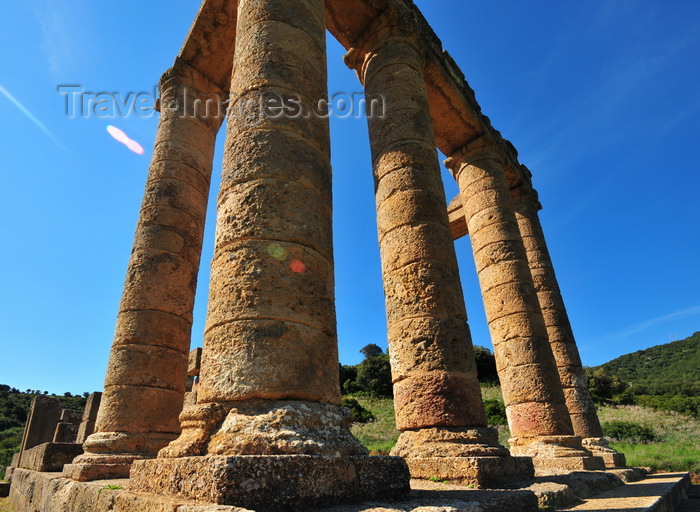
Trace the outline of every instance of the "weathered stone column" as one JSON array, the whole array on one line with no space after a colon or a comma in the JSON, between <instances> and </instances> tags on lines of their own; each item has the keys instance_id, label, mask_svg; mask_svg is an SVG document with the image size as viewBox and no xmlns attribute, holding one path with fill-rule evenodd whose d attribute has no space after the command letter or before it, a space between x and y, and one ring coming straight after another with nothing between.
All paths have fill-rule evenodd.
<instances>
[{"instance_id":1,"label":"weathered stone column","mask_svg":"<svg viewBox=\"0 0 700 512\"><path fill-rule=\"evenodd\" d=\"M317 110L320 99L326 99L325 1L240 0L231 90L233 105L228 117L224 167L218 201L216 243L212 265L209 303L196 405L182 411L182 436L160 452L158 459L135 463L131 473L132 488L249 508L307 507L378 497L399 497L408 492L408 468L399 457L369 457L365 448L349 433L350 413L340 406L332 244L330 143L328 118Z\"/></svg>"},{"instance_id":2,"label":"weathered stone column","mask_svg":"<svg viewBox=\"0 0 700 512\"><path fill-rule=\"evenodd\" d=\"M475 259L512 438L509 442L513 454L532 456L536 471L559 469L603 469L603 461L583 449L580 438L575 437L547 335L505 176L503 158L484 135L447 161L459 186Z\"/></svg>"},{"instance_id":3,"label":"weathered stone column","mask_svg":"<svg viewBox=\"0 0 700 512\"><path fill-rule=\"evenodd\" d=\"M561 294L537 212L541 207L535 190L528 186L523 186L512 192L516 215L526 252L535 288L547 331L550 346L554 355L575 435L583 439L583 446L595 455L603 458L608 467L625 466L625 456L610 448L604 438L595 407L587 387L586 378L564 303Z\"/></svg>"},{"instance_id":4,"label":"weathered stone column","mask_svg":"<svg viewBox=\"0 0 700 512\"><path fill-rule=\"evenodd\" d=\"M388 323L388 333L397 428L403 432L391 454L405 457L413 478L439 477L457 483L485 487L511 480L531 477L534 472L529 458L514 459L498 442L496 429L487 427L477 375L455 250L448 224L446 204L423 73L423 59L418 26L411 11L395 3L368 29L364 42L346 56L346 63L357 72L365 87L368 104L376 100L384 104L383 115L368 115L368 121L374 171L379 238Z\"/></svg>"},{"instance_id":5,"label":"weathered stone column","mask_svg":"<svg viewBox=\"0 0 700 512\"><path fill-rule=\"evenodd\" d=\"M188 66L178 64L161 77L160 121L119 312L95 431L84 443L85 453L65 467L64 473L77 481L128 476L131 463L134 459L154 457L160 449L177 436L180 430L178 419L183 404L196 284L202 245L216 134L222 121L215 109L208 117L203 109L195 111L193 102L204 98L203 93L216 92L211 84Z\"/></svg>"}]
</instances>

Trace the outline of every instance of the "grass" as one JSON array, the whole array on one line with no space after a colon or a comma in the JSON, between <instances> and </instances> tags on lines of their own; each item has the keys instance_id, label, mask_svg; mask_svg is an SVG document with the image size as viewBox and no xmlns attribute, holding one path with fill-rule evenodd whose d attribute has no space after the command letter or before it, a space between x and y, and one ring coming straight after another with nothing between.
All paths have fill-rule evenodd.
<instances>
[{"instance_id":1,"label":"grass","mask_svg":"<svg viewBox=\"0 0 700 512\"><path fill-rule=\"evenodd\" d=\"M613 421L631 421L651 428L659 438L659 442L633 444L629 443L611 443L611 447L625 454L629 466L649 467L656 471L683 471L700 473L700 421L688 416L673 412L659 411L637 406L620 406L616 407L602 407L598 410L601 423ZM383 399L357 396L358 402L375 414L377 420L364 424L354 423L351 431L371 452L384 454L389 452L396 442L400 433L395 429L393 400ZM502 399L500 387L482 387L482 395L484 399ZM507 426L498 426L499 442L508 448L507 441L510 436Z\"/></svg>"},{"instance_id":2,"label":"grass","mask_svg":"<svg viewBox=\"0 0 700 512\"><path fill-rule=\"evenodd\" d=\"M364 424L360 423L353 423L351 430L354 436L366 447L372 452L378 454L387 454L396 443L400 433L395 427L394 409L393 400L369 397L358 396L354 396L362 406L370 410L375 416L375 420Z\"/></svg>"},{"instance_id":3,"label":"grass","mask_svg":"<svg viewBox=\"0 0 700 512\"><path fill-rule=\"evenodd\" d=\"M700 421L688 416L673 412L654 410L637 406L619 406L617 407L604 407L599 410L599 417L602 423L616 420L633 421L652 429L661 440L657 442L639 444L623 443L611 443L611 447L625 454L629 466L651 467L655 471L687 471L700 474Z\"/></svg>"}]
</instances>

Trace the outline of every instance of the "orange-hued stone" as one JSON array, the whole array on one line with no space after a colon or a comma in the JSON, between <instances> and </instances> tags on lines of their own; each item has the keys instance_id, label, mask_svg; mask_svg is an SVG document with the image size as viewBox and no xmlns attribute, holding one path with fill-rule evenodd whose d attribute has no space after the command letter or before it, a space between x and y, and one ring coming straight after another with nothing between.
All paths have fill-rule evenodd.
<instances>
[{"instance_id":1,"label":"orange-hued stone","mask_svg":"<svg viewBox=\"0 0 700 512\"><path fill-rule=\"evenodd\" d=\"M94 432L84 443L85 452L65 468L66 474L78 480L127 476L132 460L152 457L179 433L178 414L183 405L195 291L202 245L215 139L221 121L219 117L195 118L184 114L189 104L183 99L207 80L186 65L177 65L161 79L161 117L122 298L99 411Z\"/></svg>"}]
</instances>

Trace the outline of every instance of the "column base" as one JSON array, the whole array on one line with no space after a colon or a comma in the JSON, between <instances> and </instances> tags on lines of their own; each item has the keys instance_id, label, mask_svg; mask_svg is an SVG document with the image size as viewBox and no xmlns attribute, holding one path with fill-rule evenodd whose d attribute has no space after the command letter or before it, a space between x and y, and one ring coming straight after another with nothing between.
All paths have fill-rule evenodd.
<instances>
[{"instance_id":1,"label":"column base","mask_svg":"<svg viewBox=\"0 0 700 512\"><path fill-rule=\"evenodd\" d=\"M73 460L71 464L66 464L63 469L63 474L67 477L77 481L86 481L119 478L128 478L131 464L134 460L153 458L159 450L176 438L176 434L155 432L141 433L109 432L97 432L88 437L82 446L85 452Z\"/></svg>"},{"instance_id":2,"label":"column base","mask_svg":"<svg viewBox=\"0 0 700 512\"><path fill-rule=\"evenodd\" d=\"M542 475L554 473L571 471L604 470L605 464L602 458L593 455L582 447L581 438L574 436L540 436L532 438L514 438L508 439L513 455L532 457L536 475Z\"/></svg>"},{"instance_id":3,"label":"column base","mask_svg":"<svg viewBox=\"0 0 700 512\"><path fill-rule=\"evenodd\" d=\"M593 438L583 438L582 443L583 447L591 452L595 456L603 459L607 468L627 468L625 455L609 447L606 439L602 437L595 437Z\"/></svg>"},{"instance_id":4,"label":"column base","mask_svg":"<svg viewBox=\"0 0 700 512\"><path fill-rule=\"evenodd\" d=\"M67 478L77 481L84 482L95 480L119 479L128 478L133 461L145 458L134 455L91 455L87 457L83 456L78 457L72 464L66 464L63 468L63 475Z\"/></svg>"},{"instance_id":5,"label":"column base","mask_svg":"<svg viewBox=\"0 0 700 512\"><path fill-rule=\"evenodd\" d=\"M362 456L334 457L310 455L249 455L233 456L209 455L171 459L158 459L134 461L131 472L130 490L161 494L225 505L231 505L258 510L303 510L307 508L370 500L396 500L408 497L410 476L406 463L400 457L380 456Z\"/></svg>"},{"instance_id":6,"label":"column base","mask_svg":"<svg viewBox=\"0 0 700 512\"><path fill-rule=\"evenodd\" d=\"M412 477L422 479L438 478L455 484L483 488L494 487L517 480L527 480L534 476L533 464L529 457L513 458L507 449L498 443L498 435L495 429L487 427L431 427L415 430L409 430L402 432L390 455L402 456L406 460Z\"/></svg>"},{"instance_id":7,"label":"column base","mask_svg":"<svg viewBox=\"0 0 700 512\"><path fill-rule=\"evenodd\" d=\"M530 480L534 477L534 469L532 459L528 457L437 457L411 458L405 459L412 478L425 479L438 478L456 485L471 486L478 489L497 488L505 485L512 486L513 482Z\"/></svg>"}]
</instances>

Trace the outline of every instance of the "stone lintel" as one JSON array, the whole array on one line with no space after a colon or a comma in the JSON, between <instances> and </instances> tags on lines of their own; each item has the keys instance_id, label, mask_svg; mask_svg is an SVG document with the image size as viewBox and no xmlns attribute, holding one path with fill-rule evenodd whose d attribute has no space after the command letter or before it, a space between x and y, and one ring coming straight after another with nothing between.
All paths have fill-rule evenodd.
<instances>
[{"instance_id":1,"label":"stone lintel","mask_svg":"<svg viewBox=\"0 0 700 512\"><path fill-rule=\"evenodd\" d=\"M74 458L83 453L82 445L74 443L47 442L24 451L22 457L22 468L43 472L59 472L63 470L64 465L70 463Z\"/></svg>"},{"instance_id":2,"label":"stone lintel","mask_svg":"<svg viewBox=\"0 0 700 512\"><path fill-rule=\"evenodd\" d=\"M187 499L270 511L277 510L304 510L314 507L369 500L392 500L406 498L410 490L408 466L400 457L376 456L333 457L300 455L259 456L219 456L187 457L176 459L158 459L135 461L132 466L130 487L133 491L162 494Z\"/></svg>"},{"instance_id":3,"label":"stone lintel","mask_svg":"<svg viewBox=\"0 0 700 512\"><path fill-rule=\"evenodd\" d=\"M480 489L498 487L507 484L511 487L514 483L528 481L534 477L534 471L532 459L528 457L507 457L436 457L410 458L406 459L412 478L426 479L437 478L444 480L456 485L469 486Z\"/></svg>"}]
</instances>

